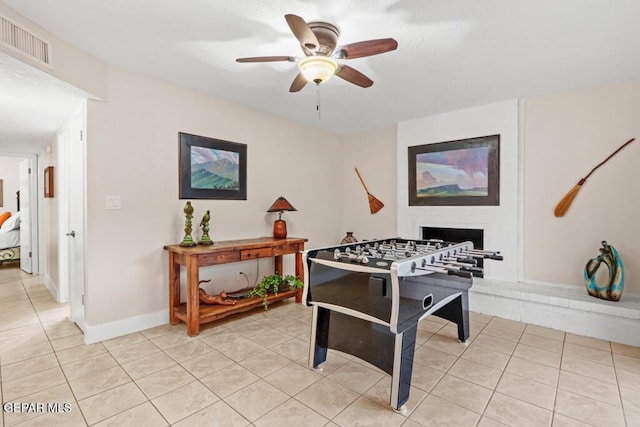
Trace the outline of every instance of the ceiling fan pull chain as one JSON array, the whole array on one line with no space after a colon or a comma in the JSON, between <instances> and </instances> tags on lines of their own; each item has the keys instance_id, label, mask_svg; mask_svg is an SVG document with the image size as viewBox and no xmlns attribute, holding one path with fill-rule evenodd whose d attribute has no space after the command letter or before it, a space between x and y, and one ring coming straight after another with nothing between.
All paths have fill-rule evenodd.
<instances>
[{"instance_id":1,"label":"ceiling fan pull chain","mask_svg":"<svg viewBox=\"0 0 640 427\"><path fill-rule=\"evenodd\" d=\"M316 85L317 93L317 104L316 108L318 113L318 120L321 120L321 111L320 107L321 103L320 90L320 85L318 84Z\"/></svg>"}]
</instances>

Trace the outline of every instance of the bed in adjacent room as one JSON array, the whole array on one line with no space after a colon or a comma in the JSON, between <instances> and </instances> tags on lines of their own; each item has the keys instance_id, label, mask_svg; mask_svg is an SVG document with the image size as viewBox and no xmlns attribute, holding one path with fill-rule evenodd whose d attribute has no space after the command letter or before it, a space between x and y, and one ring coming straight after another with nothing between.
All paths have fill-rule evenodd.
<instances>
[{"instance_id":1,"label":"bed in adjacent room","mask_svg":"<svg viewBox=\"0 0 640 427\"><path fill-rule=\"evenodd\" d=\"M11 214L0 226L0 264L11 261L16 261L20 259L20 212Z\"/></svg>"}]
</instances>

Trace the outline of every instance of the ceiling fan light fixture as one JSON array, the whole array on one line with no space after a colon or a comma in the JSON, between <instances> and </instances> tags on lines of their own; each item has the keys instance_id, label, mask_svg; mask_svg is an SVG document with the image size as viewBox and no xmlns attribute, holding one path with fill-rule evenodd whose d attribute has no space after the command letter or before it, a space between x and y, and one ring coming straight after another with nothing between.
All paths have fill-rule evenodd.
<instances>
[{"instance_id":1,"label":"ceiling fan light fixture","mask_svg":"<svg viewBox=\"0 0 640 427\"><path fill-rule=\"evenodd\" d=\"M326 81L336 72L338 65L336 61L330 57L320 56L309 56L299 61L298 66L300 71L307 81L319 84Z\"/></svg>"}]
</instances>

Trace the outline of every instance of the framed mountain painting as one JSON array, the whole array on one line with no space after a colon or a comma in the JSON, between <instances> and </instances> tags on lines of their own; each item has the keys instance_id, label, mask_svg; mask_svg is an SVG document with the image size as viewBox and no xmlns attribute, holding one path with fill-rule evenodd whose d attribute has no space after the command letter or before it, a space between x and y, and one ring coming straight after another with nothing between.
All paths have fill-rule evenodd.
<instances>
[{"instance_id":1,"label":"framed mountain painting","mask_svg":"<svg viewBox=\"0 0 640 427\"><path fill-rule=\"evenodd\" d=\"M179 199L224 199L247 200L246 184L247 154L247 146L243 144L184 133L179 133Z\"/></svg>"},{"instance_id":2,"label":"framed mountain painting","mask_svg":"<svg viewBox=\"0 0 640 427\"><path fill-rule=\"evenodd\" d=\"M500 162L499 157L500 134L481 137L408 147L408 189L410 206L454 206L499 205Z\"/></svg>"}]
</instances>

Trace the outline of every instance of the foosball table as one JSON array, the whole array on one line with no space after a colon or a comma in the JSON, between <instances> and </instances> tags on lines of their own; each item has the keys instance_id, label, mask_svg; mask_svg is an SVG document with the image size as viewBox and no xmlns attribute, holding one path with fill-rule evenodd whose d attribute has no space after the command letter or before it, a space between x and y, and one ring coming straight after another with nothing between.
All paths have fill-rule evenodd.
<instances>
[{"instance_id":1,"label":"foosball table","mask_svg":"<svg viewBox=\"0 0 640 427\"><path fill-rule=\"evenodd\" d=\"M304 251L305 283L302 301L313 309L309 362L309 367L318 368L326 360L328 348L350 354L370 363L392 376L390 404L394 410L400 410L409 397L418 322L432 314L457 324L459 341L466 342L469 336L468 292L472 285L473 277L483 277L484 269L481 259L503 260L499 252L476 250L471 242L456 243L439 240L411 240L396 238L362 242L321 248Z\"/></svg>"}]
</instances>

